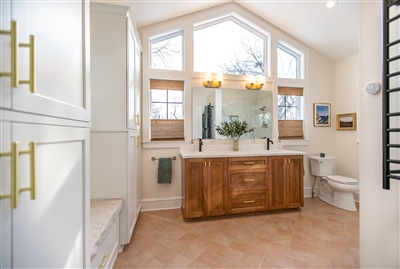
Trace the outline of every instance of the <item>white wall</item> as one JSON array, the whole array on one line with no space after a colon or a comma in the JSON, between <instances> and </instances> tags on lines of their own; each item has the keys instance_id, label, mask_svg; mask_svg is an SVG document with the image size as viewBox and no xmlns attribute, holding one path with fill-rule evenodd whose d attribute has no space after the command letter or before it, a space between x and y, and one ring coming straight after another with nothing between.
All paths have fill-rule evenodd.
<instances>
[{"instance_id":1,"label":"white wall","mask_svg":"<svg viewBox=\"0 0 400 269\"><path fill-rule=\"evenodd\" d=\"M335 63L335 114L358 113L357 98L359 90L358 89L358 54L355 55ZM359 180L359 159L357 131L335 131L335 139L336 147L335 154L337 158L336 162L337 168L337 174L354 178ZM333 116L333 124L336 120Z\"/></svg>"},{"instance_id":2,"label":"white wall","mask_svg":"<svg viewBox=\"0 0 400 269\"><path fill-rule=\"evenodd\" d=\"M310 175L310 166L308 156L313 155L318 155L322 152L326 154L335 156L335 126L333 121L330 127L314 127L312 122L313 104L316 103L331 103L331 120L335 113L335 93L334 64L329 60L313 50L310 50L309 55L309 80L308 105L306 114L311 118L309 129L310 129L310 138L309 145L305 146L286 146L287 149L297 150L307 152L304 160L305 164L305 175L304 180L305 196L311 196L311 191L314 180L314 177ZM317 181L316 188L319 185Z\"/></svg>"},{"instance_id":3,"label":"white wall","mask_svg":"<svg viewBox=\"0 0 400 269\"><path fill-rule=\"evenodd\" d=\"M308 155L316 155L322 152L331 155L341 154L349 149L348 144L353 144L349 157L358 154L354 137L347 138L357 132L351 132L341 135L340 143L336 143L337 133L335 126L335 114L346 110L353 111L356 107L355 92L355 82L358 76L357 69L357 56L351 57L336 65L332 62L317 52L270 25L266 22L257 17L257 21L261 23L263 27L271 27L272 31L278 33L272 36L273 42L278 35L283 36L285 40L297 44L306 52L308 65L306 72L307 79L304 84L307 103L305 115L308 121L308 127L305 131L310 141L300 146L285 146L286 149L300 150L306 152L305 163L305 196L310 196L314 178L310 174ZM180 168L180 161L174 161L172 184L161 186L157 184L156 163L149 160L153 156L157 158L175 155L179 158L179 146L188 144L191 139L189 135L187 142L162 143L150 142L145 142L142 153L143 157L143 165L142 169L143 179L143 197L142 210L157 209L157 204L163 208L167 206L180 207L179 197L181 192ZM191 87L201 87L202 79L190 73L180 77L176 73L160 72L161 78L180 79L185 79L185 97L189 100L185 106L185 113L189 113L189 122L185 117L185 138L191 131L191 111ZM332 123L330 127L313 127L312 116L314 103L328 103L332 105L331 117ZM349 163L345 161L338 161L337 170L342 171L347 175L357 178L357 162ZM142 37L157 33L156 28L160 28L166 32L166 26L171 25L177 27L176 19L165 23L138 30ZM246 81L229 79L224 79L222 88L243 88ZM278 84L283 85L292 82L275 80L267 83L264 88L275 92ZM144 71L144 96L148 95L148 79L152 76ZM336 97L349 88L354 91L346 97ZM144 122L148 113L149 105L144 102L143 106L144 112ZM346 105L339 105L342 99L346 99ZM156 202L160 199L166 199L170 202ZM339 72L339 78L335 80L335 72ZM339 93L335 93L337 88L336 83L340 86ZM142 39L145 48L148 41ZM272 49L272 60L276 50ZM341 83L347 85L343 90ZM187 50L191 51L189 43ZM191 63L186 64L190 67Z\"/></svg>"},{"instance_id":4,"label":"white wall","mask_svg":"<svg viewBox=\"0 0 400 269\"><path fill-rule=\"evenodd\" d=\"M399 255L399 181L391 180L391 190L382 190L382 171L381 167L382 159L381 130L382 126L381 115L381 103L382 93L373 96L365 93L365 87L371 82L381 82L382 62L382 32L382 1L370 2L359 1L359 44L360 112L359 123L360 145L359 166L360 190L360 264L362 268L400 268Z\"/></svg>"}]
</instances>

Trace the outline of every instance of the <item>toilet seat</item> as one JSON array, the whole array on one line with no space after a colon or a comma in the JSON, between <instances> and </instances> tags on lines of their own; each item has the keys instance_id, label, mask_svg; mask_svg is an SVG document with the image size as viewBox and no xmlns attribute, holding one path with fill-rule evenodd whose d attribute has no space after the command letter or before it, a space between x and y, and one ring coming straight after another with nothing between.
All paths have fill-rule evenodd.
<instances>
[{"instance_id":1,"label":"toilet seat","mask_svg":"<svg viewBox=\"0 0 400 269\"><path fill-rule=\"evenodd\" d=\"M341 184L350 185L358 185L358 180L348 177L341 176L337 175L329 175L331 176L327 176L327 179L333 182Z\"/></svg>"}]
</instances>

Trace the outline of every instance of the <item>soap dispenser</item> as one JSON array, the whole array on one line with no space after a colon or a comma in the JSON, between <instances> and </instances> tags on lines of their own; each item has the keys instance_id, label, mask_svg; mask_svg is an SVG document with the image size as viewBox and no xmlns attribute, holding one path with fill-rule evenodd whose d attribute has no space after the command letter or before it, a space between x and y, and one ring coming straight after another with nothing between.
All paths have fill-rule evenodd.
<instances>
[{"instance_id":1,"label":"soap dispenser","mask_svg":"<svg viewBox=\"0 0 400 269\"><path fill-rule=\"evenodd\" d=\"M194 152L195 150L194 144L192 139L191 141L190 148L190 152Z\"/></svg>"},{"instance_id":2,"label":"soap dispenser","mask_svg":"<svg viewBox=\"0 0 400 269\"><path fill-rule=\"evenodd\" d=\"M280 139L278 142L278 150L283 150L283 145Z\"/></svg>"}]
</instances>

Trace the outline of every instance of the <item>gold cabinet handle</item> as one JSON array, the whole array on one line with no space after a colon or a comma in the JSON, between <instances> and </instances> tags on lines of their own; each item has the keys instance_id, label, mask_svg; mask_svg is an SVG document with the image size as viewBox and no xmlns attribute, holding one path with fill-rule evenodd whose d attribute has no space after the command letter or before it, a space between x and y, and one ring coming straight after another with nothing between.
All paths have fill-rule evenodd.
<instances>
[{"instance_id":1,"label":"gold cabinet handle","mask_svg":"<svg viewBox=\"0 0 400 269\"><path fill-rule=\"evenodd\" d=\"M21 84L29 84L29 89L31 93L36 93L36 84L35 77L36 79L35 58L35 37L31 34L29 38L29 43L18 43L17 38L17 25L16 21L11 21L11 30L0 30L0 34L11 35L11 72L1 72L0 76L4 76L11 77L11 87L17 87ZM18 47L29 47L29 80L19 80L18 75Z\"/></svg>"},{"instance_id":2,"label":"gold cabinet handle","mask_svg":"<svg viewBox=\"0 0 400 269\"><path fill-rule=\"evenodd\" d=\"M138 126L140 126L140 115L138 114L136 114L135 119L135 124Z\"/></svg>"},{"instance_id":3,"label":"gold cabinet handle","mask_svg":"<svg viewBox=\"0 0 400 269\"><path fill-rule=\"evenodd\" d=\"M137 136L136 139L136 147L139 148L140 146L141 137L139 136Z\"/></svg>"},{"instance_id":4,"label":"gold cabinet handle","mask_svg":"<svg viewBox=\"0 0 400 269\"><path fill-rule=\"evenodd\" d=\"M13 142L11 145L11 150L10 152L6 152L0 153L0 157L11 157L11 190L10 194L8 194L0 195L0 200L3 199L10 199L11 201L11 208L15 209L16 208L18 207L18 142Z\"/></svg>"},{"instance_id":5,"label":"gold cabinet handle","mask_svg":"<svg viewBox=\"0 0 400 269\"><path fill-rule=\"evenodd\" d=\"M248 179L244 179L245 182L252 182L256 180L254 178L250 178Z\"/></svg>"},{"instance_id":6,"label":"gold cabinet handle","mask_svg":"<svg viewBox=\"0 0 400 269\"><path fill-rule=\"evenodd\" d=\"M244 203L246 204L251 203L255 203L255 200L245 200Z\"/></svg>"},{"instance_id":7,"label":"gold cabinet handle","mask_svg":"<svg viewBox=\"0 0 400 269\"><path fill-rule=\"evenodd\" d=\"M29 61L29 80L20 80L19 83L22 84L28 84L31 93L35 93L36 91L36 83L35 79L36 75L35 64L35 38L32 34L31 36L30 34L29 43L21 43L20 42L19 47L25 47L29 48L29 56L30 54Z\"/></svg>"},{"instance_id":8,"label":"gold cabinet handle","mask_svg":"<svg viewBox=\"0 0 400 269\"><path fill-rule=\"evenodd\" d=\"M255 164L255 162L244 162L244 165L251 165Z\"/></svg>"},{"instance_id":9,"label":"gold cabinet handle","mask_svg":"<svg viewBox=\"0 0 400 269\"><path fill-rule=\"evenodd\" d=\"M102 261L102 262L99 266L99 268L104 268L108 259L109 255L104 255Z\"/></svg>"},{"instance_id":10,"label":"gold cabinet handle","mask_svg":"<svg viewBox=\"0 0 400 269\"><path fill-rule=\"evenodd\" d=\"M35 200L36 198L36 142L30 142L29 145L29 150L19 152L19 155L25 154L29 154L30 156L30 187L26 187L22 188L19 189L19 192L25 191L29 191L31 200Z\"/></svg>"},{"instance_id":11,"label":"gold cabinet handle","mask_svg":"<svg viewBox=\"0 0 400 269\"><path fill-rule=\"evenodd\" d=\"M9 35L10 35L11 39L11 71L9 72L1 72L0 75L1 76L11 77L11 86L14 87L18 87L19 85L18 74L17 70L18 70L17 66L18 62L18 56L17 43L18 45L17 38L17 25L16 21L11 21L11 29L9 30L0 30L0 34Z\"/></svg>"}]
</instances>

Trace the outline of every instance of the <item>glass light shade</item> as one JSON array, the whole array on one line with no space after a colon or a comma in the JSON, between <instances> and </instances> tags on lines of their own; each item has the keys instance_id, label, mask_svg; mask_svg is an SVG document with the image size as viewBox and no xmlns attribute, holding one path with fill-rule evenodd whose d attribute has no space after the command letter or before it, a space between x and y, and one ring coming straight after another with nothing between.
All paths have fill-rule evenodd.
<instances>
[{"instance_id":1,"label":"glass light shade","mask_svg":"<svg viewBox=\"0 0 400 269\"><path fill-rule=\"evenodd\" d=\"M250 75L249 78L249 83L251 84L255 82L255 76L254 75Z\"/></svg>"},{"instance_id":2,"label":"glass light shade","mask_svg":"<svg viewBox=\"0 0 400 269\"><path fill-rule=\"evenodd\" d=\"M211 73L206 73L205 76L205 81L211 81L212 79Z\"/></svg>"},{"instance_id":3,"label":"glass light shade","mask_svg":"<svg viewBox=\"0 0 400 269\"><path fill-rule=\"evenodd\" d=\"M218 73L217 76L217 80L218 82L222 82L223 78L223 74L222 73Z\"/></svg>"},{"instance_id":4,"label":"glass light shade","mask_svg":"<svg viewBox=\"0 0 400 269\"><path fill-rule=\"evenodd\" d=\"M257 78L257 82L260 84L264 84L265 82L265 76L261 75L258 75Z\"/></svg>"}]
</instances>

